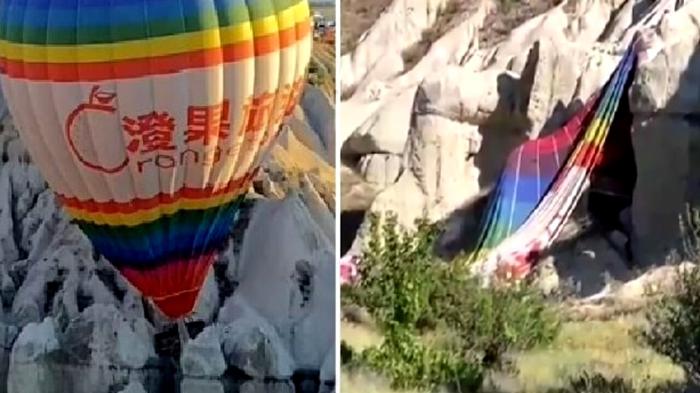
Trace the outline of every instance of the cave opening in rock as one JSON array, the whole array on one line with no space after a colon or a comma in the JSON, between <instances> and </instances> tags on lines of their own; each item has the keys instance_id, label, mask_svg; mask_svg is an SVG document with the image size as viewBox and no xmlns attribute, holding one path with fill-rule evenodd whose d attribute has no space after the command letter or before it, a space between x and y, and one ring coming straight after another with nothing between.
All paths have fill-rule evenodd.
<instances>
[{"instance_id":1,"label":"cave opening in rock","mask_svg":"<svg viewBox=\"0 0 700 393\"><path fill-rule=\"evenodd\" d=\"M57 280L48 281L46 284L46 288L45 290L46 296L44 306L44 310L43 310L45 314L49 314L53 305L54 299L63 285L62 281L57 279Z\"/></svg>"},{"instance_id":2,"label":"cave opening in rock","mask_svg":"<svg viewBox=\"0 0 700 393\"><path fill-rule=\"evenodd\" d=\"M343 255L349 251L365 218L366 212L363 210L349 210L341 212L340 221L340 238L341 243L340 248L340 255Z\"/></svg>"},{"instance_id":3,"label":"cave opening in rock","mask_svg":"<svg viewBox=\"0 0 700 393\"><path fill-rule=\"evenodd\" d=\"M76 303L78 308L78 312L82 313L82 312L93 304L94 304L94 300L93 296L89 293L88 293L81 288L76 292Z\"/></svg>"},{"instance_id":4,"label":"cave opening in rock","mask_svg":"<svg viewBox=\"0 0 700 393\"><path fill-rule=\"evenodd\" d=\"M634 147L632 139L633 116L630 107L628 94L623 94L616 114L612 122L602 149L600 160L592 169L587 200L587 212L593 224L595 232L600 233L630 266L634 262L633 247L634 230L631 211L638 174ZM626 237L621 245L614 236L616 231ZM627 84L631 83L631 77Z\"/></svg>"}]
</instances>

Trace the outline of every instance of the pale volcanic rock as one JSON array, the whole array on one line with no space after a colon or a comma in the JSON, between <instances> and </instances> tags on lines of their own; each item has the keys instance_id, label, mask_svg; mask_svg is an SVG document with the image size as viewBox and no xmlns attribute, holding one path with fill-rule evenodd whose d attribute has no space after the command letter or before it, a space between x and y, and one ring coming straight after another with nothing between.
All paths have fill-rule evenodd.
<instances>
[{"instance_id":1,"label":"pale volcanic rock","mask_svg":"<svg viewBox=\"0 0 700 393\"><path fill-rule=\"evenodd\" d=\"M417 218L449 223L437 249L450 258L473 242L479 223L477 212L482 207L511 150L529 138L545 135L563 124L578 108L608 80L647 11L654 22L652 60L639 65L629 93L634 120L632 127L638 177L632 212L636 233L635 253L640 273L630 269L604 238L578 230L564 235L533 276L543 293L556 294L562 286L573 285L582 299L581 309L595 309L601 302L624 303L623 308L644 302L646 287L654 287L667 294L675 273L670 266L645 270L649 266L662 264L683 244L678 217L684 220L689 208L698 208L700 201L700 114L700 55L697 49L700 44L700 1L687 1L676 11L672 0L653 5L651 0L568 0L520 23L497 41L483 36L491 33L481 12L490 10L489 2L475 2L470 14L459 15L452 28L434 40L426 52L407 73L395 53L418 39L413 32L385 29L388 25L401 23L405 2L396 0L357 44L356 49L343 57L341 80L343 99L340 105L342 151L346 167L342 167L342 209L353 214L394 212L403 226L411 228ZM366 240L367 220L360 227L349 253L358 253ZM385 58L378 63L372 55L377 42L391 42ZM567 227L576 227L587 198L585 194L575 216Z\"/></svg>"}]
</instances>

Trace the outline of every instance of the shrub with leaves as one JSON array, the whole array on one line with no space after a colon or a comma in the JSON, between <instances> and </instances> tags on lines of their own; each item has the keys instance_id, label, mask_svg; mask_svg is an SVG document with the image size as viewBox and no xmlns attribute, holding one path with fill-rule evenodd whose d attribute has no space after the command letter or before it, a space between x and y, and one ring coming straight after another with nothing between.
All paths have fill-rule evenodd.
<instances>
[{"instance_id":1,"label":"shrub with leaves","mask_svg":"<svg viewBox=\"0 0 700 393\"><path fill-rule=\"evenodd\" d=\"M328 72L323 63L313 56L309 64L309 69L307 78L309 83L315 86L320 86L324 83L328 76Z\"/></svg>"},{"instance_id":2,"label":"shrub with leaves","mask_svg":"<svg viewBox=\"0 0 700 393\"><path fill-rule=\"evenodd\" d=\"M534 289L525 285L519 285L483 288L478 281L465 273L461 274L453 268L443 272L443 277L439 280L441 284L432 295L431 304L437 305L432 310L431 320L436 324L443 324L458 335L458 345L466 351L479 354L483 365L487 367L501 367L502 357L507 351L529 349L540 344L552 342L559 330L560 322L554 311L544 300L541 294Z\"/></svg>"},{"instance_id":3,"label":"shrub with leaves","mask_svg":"<svg viewBox=\"0 0 700 393\"><path fill-rule=\"evenodd\" d=\"M660 300L647 311L647 318L650 326L642 334L646 342L658 352L669 357L673 361L683 367L689 378L700 384L700 269L692 268L679 272L677 286L678 292L675 296L669 295Z\"/></svg>"},{"instance_id":4,"label":"shrub with leaves","mask_svg":"<svg viewBox=\"0 0 700 393\"><path fill-rule=\"evenodd\" d=\"M684 368L688 377L695 383L700 383L700 269L696 267L685 269L678 269L675 288L678 290L673 294L666 295L647 310L646 316L650 326L641 335L650 346ZM683 238L683 250L685 257L700 262L700 210L688 207L680 222L680 227Z\"/></svg>"},{"instance_id":5,"label":"shrub with leaves","mask_svg":"<svg viewBox=\"0 0 700 393\"><path fill-rule=\"evenodd\" d=\"M389 214L381 223L376 216L370 218L370 238L358 267L361 279L360 286L343 288L342 303L362 306L369 312L384 338L380 346L368 349L361 353L359 362L387 376L396 388L435 388L442 385L452 385L462 392L472 391L481 385L485 368L500 366L504 353L512 350L525 349L551 341L558 331L559 324L555 315L538 293L524 286L509 286L494 288L485 288L465 271L465 266L444 264L433 260L432 249L439 228L422 222L417 223L417 230L411 234L399 227L394 216Z\"/></svg>"},{"instance_id":6,"label":"shrub with leaves","mask_svg":"<svg viewBox=\"0 0 700 393\"><path fill-rule=\"evenodd\" d=\"M375 318L375 322L387 328L397 324L405 326L416 326L421 318L428 314L430 296L438 285L438 271L432 264L431 247L437 234L437 228L421 222L415 234L409 234L398 227L395 216L389 214L382 225L375 214L369 217L370 227L370 236L368 244L363 253L358 269L362 282L361 287L343 287L342 301L363 306Z\"/></svg>"},{"instance_id":7,"label":"shrub with leaves","mask_svg":"<svg viewBox=\"0 0 700 393\"><path fill-rule=\"evenodd\" d=\"M413 332L401 326L397 325L384 331L385 336L382 344L378 347L365 350L362 355L362 362L366 365L389 378L392 382L392 387L398 389L434 389L441 385L454 385L458 391L471 392L479 388L483 380L483 371L478 362L463 358L446 348L442 348L429 345Z\"/></svg>"}]
</instances>

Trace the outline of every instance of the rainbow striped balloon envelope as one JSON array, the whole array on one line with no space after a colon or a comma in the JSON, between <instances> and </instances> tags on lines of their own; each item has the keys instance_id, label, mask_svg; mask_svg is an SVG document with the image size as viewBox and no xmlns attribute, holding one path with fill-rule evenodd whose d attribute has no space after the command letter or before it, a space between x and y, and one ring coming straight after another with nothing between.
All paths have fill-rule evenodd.
<instances>
[{"instance_id":1,"label":"rainbow striped balloon envelope","mask_svg":"<svg viewBox=\"0 0 700 393\"><path fill-rule=\"evenodd\" d=\"M305 0L5 0L0 2L0 74L2 88L24 144L59 200L94 245L137 289L171 319L179 319L191 313L218 248L226 241L243 195L248 190L262 158L279 132L280 124L298 103L311 53L310 10Z\"/></svg>"}]
</instances>

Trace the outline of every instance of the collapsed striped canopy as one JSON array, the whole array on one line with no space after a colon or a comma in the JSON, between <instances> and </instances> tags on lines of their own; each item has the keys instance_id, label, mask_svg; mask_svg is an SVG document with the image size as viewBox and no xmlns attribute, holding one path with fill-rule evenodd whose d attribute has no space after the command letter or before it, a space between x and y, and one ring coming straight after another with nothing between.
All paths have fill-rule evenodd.
<instances>
[{"instance_id":1,"label":"collapsed striped canopy","mask_svg":"<svg viewBox=\"0 0 700 393\"><path fill-rule=\"evenodd\" d=\"M472 262L481 261L480 267L487 276L503 269L516 278L522 277L528 273L542 251L554 241L567 221L590 182L591 175L609 155L613 160L616 154L607 154L617 148L606 143L611 132L611 126L617 118L628 118L629 105L626 101L631 74L636 62L636 55L631 45L609 80L601 90L593 95L573 117L562 127L549 135L523 143L510 154L490 200L483 219L477 244L471 255ZM629 125L617 122L615 133L631 132Z\"/></svg>"},{"instance_id":2,"label":"collapsed striped canopy","mask_svg":"<svg viewBox=\"0 0 700 393\"><path fill-rule=\"evenodd\" d=\"M153 300L165 315L177 319L192 311L217 249L226 241L241 198L249 187L263 157L277 135L284 116L290 114L300 97L311 52L310 13L307 0L4 0L0 2L0 82L21 137L33 159L60 201L95 246L143 295Z\"/></svg>"}]
</instances>

